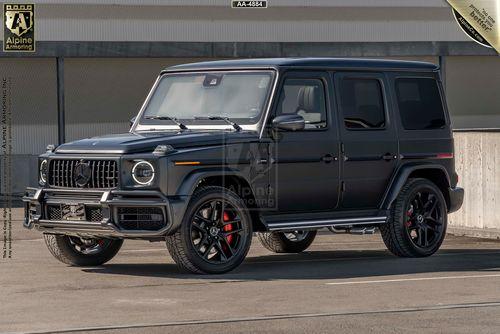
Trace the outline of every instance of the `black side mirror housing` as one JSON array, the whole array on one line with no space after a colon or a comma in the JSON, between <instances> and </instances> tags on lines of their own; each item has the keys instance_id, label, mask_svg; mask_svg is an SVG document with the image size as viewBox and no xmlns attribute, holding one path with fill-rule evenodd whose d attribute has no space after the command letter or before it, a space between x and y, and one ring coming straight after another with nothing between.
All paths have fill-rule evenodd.
<instances>
[{"instance_id":1,"label":"black side mirror housing","mask_svg":"<svg viewBox=\"0 0 500 334\"><path fill-rule=\"evenodd\" d=\"M132 127L135 121L137 116L132 117L129 121L129 123L130 129Z\"/></svg>"},{"instance_id":2,"label":"black side mirror housing","mask_svg":"<svg viewBox=\"0 0 500 334\"><path fill-rule=\"evenodd\" d=\"M294 131L303 130L305 127L305 121L303 117L299 115L295 114L284 115L278 116L273 119L272 124L273 129L288 131Z\"/></svg>"}]
</instances>

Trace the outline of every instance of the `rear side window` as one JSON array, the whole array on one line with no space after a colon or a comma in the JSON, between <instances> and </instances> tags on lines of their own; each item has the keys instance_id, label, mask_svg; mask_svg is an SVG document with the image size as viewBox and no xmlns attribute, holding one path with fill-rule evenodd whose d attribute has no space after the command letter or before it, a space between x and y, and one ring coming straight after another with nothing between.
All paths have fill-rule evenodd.
<instances>
[{"instance_id":1,"label":"rear side window","mask_svg":"<svg viewBox=\"0 0 500 334\"><path fill-rule=\"evenodd\" d=\"M403 127L408 130L440 129L444 127L446 123L441 97L436 80L429 78L398 78L395 82L398 105Z\"/></svg>"},{"instance_id":2,"label":"rear side window","mask_svg":"<svg viewBox=\"0 0 500 334\"><path fill-rule=\"evenodd\" d=\"M375 79L344 78L341 82L340 87L341 101L341 105L344 118L344 124L347 129L379 129L385 127L385 118L384 105L382 93L382 88L379 80Z\"/></svg>"}]
</instances>

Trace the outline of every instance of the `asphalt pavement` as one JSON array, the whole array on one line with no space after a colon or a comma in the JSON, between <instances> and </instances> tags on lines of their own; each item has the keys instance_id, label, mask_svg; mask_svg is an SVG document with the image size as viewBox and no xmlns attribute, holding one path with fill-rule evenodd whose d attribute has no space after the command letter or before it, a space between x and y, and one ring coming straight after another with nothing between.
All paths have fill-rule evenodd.
<instances>
[{"instance_id":1,"label":"asphalt pavement","mask_svg":"<svg viewBox=\"0 0 500 334\"><path fill-rule=\"evenodd\" d=\"M402 259L389 254L378 234L367 236L320 234L307 252L299 254L273 254L263 248L255 237L248 258L237 270L225 275L205 276L186 274L179 271L170 257L163 242L126 241L120 253L106 265L88 268L69 267L55 260L47 250L39 232L21 229L20 209L14 209L12 259L0 259L0 333L293 333L500 333L500 241L447 236L442 249L430 258Z\"/></svg>"}]
</instances>

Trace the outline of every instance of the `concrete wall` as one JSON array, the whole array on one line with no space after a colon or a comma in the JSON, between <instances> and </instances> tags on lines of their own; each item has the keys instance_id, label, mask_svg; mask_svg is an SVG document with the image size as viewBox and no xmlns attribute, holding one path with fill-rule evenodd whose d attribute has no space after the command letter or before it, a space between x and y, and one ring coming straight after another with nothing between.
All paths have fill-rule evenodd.
<instances>
[{"instance_id":1,"label":"concrete wall","mask_svg":"<svg viewBox=\"0 0 500 334\"><path fill-rule=\"evenodd\" d=\"M459 175L459 185L465 189L465 200L462 209L450 216L450 232L464 235L500 238L500 132L455 132L455 146L456 168Z\"/></svg>"}]
</instances>

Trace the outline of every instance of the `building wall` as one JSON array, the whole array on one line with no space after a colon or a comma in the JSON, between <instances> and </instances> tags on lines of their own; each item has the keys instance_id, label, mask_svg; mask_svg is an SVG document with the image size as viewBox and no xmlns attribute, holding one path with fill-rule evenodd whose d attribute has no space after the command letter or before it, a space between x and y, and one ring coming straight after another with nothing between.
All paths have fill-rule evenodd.
<instances>
[{"instance_id":1,"label":"building wall","mask_svg":"<svg viewBox=\"0 0 500 334\"><path fill-rule=\"evenodd\" d=\"M101 135L128 131L130 118L137 113L159 72L165 67L181 63L196 61L198 59L119 59L67 58L64 63L66 141ZM26 186L35 186L37 182L37 156L45 151L47 144L58 144L56 58L38 58L28 59L0 58L0 77L10 78L12 83L11 97L12 123L12 192L18 195L22 194ZM0 183L0 195L6 191ZM5 167L0 165L0 171L4 171Z\"/></svg>"},{"instance_id":2,"label":"building wall","mask_svg":"<svg viewBox=\"0 0 500 334\"><path fill-rule=\"evenodd\" d=\"M313 1L280 1L271 1L268 9L249 10L233 9L229 7L229 1L224 1L224 5L214 6L214 1L198 1L198 5L184 5L190 2L150 2L150 5L143 5L139 2L122 1L102 2L74 1L70 2L44 1L37 1L36 13L37 25L35 36L40 41L171 41L194 42L206 41L217 42L345 42L368 41L374 42L401 41L468 41L467 37L459 29L448 6L441 1L372 1L363 3L359 1L326 1L318 2L313 5Z\"/></svg>"},{"instance_id":3,"label":"building wall","mask_svg":"<svg viewBox=\"0 0 500 334\"><path fill-rule=\"evenodd\" d=\"M161 58L147 59L131 59L115 58L111 59L81 58L70 58L65 60L64 72L65 82L66 136L67 141L105 134L125 132L129 130L129 121L139 110L160 71L166 67L181 63L198 61L194 59L165 59Z\"/></svg>"},{"instance_id":4,"label":"building wall","mask_svg":"<svg viewBox=\"0 0 500 334\"><path fill-rule=\"evenodd\" d=\"M0 77L9 78L12 86L10 92L12 119L12 161L12 191L17 194L21 193L26 185L36 183L37 167L36 156L45 150L46 144L57 142L58 131L57 122L57 107L55 59L5 59L0 59ZM4 194L5 190L0 183L0 193ZM5 171L6 166L1 165L0 170Z\"/></svg>"},{"instance_id":5,"label":"building wall","mask_svg":"<svg viewBox=\"0 0 500 334\"><path fill-rule=\"evenodd\" d=\"M500 57L462 56L452 56L446 58L445 64L447 101L451 115L452 115L454 128L459 129L484 128L500 128Z\"/></svg>"}]
</instances>

